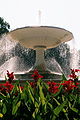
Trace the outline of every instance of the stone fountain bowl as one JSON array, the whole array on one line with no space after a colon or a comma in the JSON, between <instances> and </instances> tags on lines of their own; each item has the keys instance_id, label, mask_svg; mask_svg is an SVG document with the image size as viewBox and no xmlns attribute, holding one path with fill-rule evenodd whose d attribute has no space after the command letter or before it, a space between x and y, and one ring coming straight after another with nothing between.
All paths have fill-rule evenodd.
<instances>
[{"instance_id":1,"label":"stone fountain bowl","mask_svg":"<svg viewBox=\"0 0 80 120\"><path fill-rule=\"evenodd\" d=\"M16 29L12 31L7 34L7 38L9 35L12 39L13 40L20 42L21 44L22 45L27 48L30 48L35 49L36 47L37 46L41 46L39 47L43 46L47 49L49 48L53 48L57 46L63 42L66 42L72 39L73 38L73 34L67 30L66 30L62 28L55 27L45 26L34 26L36 27L32 26L34 27L25 27Z\"/></svg>"}]
</instances>

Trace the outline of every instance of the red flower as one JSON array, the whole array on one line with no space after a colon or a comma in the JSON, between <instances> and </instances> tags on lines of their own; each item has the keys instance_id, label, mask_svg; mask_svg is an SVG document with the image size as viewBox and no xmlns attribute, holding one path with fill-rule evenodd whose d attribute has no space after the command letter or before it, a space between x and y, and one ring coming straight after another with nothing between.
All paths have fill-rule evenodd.
<instances>
[{"instance_id":1,"label":"red flower","mask_svg":"<svg viewBox=\"0 0 80 120\"><path fill-rule=\"evenodd\" d=\"M74 79L78 77L77 75L73 74L69 75L69 77L73 79Z\"/></svg>"},{"instance_id":2,"label":"red flower","mask_svg":"<svg viewBox=\"0 0 80 120\"><path fill-rule=\"evenodd\" d=\"M39 78L43 78L44 77L40 75L37 70L34 70L34 74L32 76L36 83Z\"/></svg>"},{"instance_id":3,"label":"red flower","mask_svg":"<svg viewBox=\"0 0 80 120\"><path fill-rule=\"evenodd\" d=\"M36 84L34 83L36 82L30 82L31 87L34 88Z\"/></svg>"},{"instance_id":4,"label":"red flower","mask_svg":"<svg viewBox=\"0 0 80 120\"><path fill-rule=\"evenodd\" d=\"M64 90L67 92L68 92L75 88L75 87L78 88L76 87L78 86L74 85L74 81L70 79L71 80L66 81L63 83L61 84L64 86Z\"/></svg>"},{"instance_id":5,"label":"red flower","mask_svg":"<svg viewBox=\"0 0 80 120\"><path fill-rule=\"evenodd\" d=\"M76 86L80 85L80 83L76 82L75 84Z\"/></svg>"},{"instance_id":6,"label":"red flower","mask_svg":"<svg viewBox=\"0 0 80 120\"><path fill-rule=\"evenodd\" d=\"M49 82L51 81L47 82L48 85L52 87L53 86L57 84L58 83L53 82Z\"/></svg>"},{"instance_id":7,"label":"red flower","mask_svg":"<svg viewBox=\"0 0 80 120\"><path fill-rule=\"evenodd\" d=\"M14 73L13 75L14 72L9 73L8 69L7 71L8 81L11 83L12 82L14 78Z\"/></svg>"},{"instance_id":8,"label":"red flower","mask_svg":"<svg viewBox=\"0 0 80 120\"><path fill-rule=\"evenodd\" d=\"M71 69L71 73L79 72L80 70L78 69Z\"/></svg>"},{"instance_id":9,"label":"red flower","mask_svg":"<svg viewBox=\"0 0 80 120\"><path fill-rule=\"evenodd\" d=\"M8 82L7 82L3 84L0 84L0 91L4 93L6 92L10 93L10 92L13 88L14 86Z\"/></svg>"},{"instance_id":10,"label":"red flower","mask_svg":"<svg viewBox=\"0 0 80 120\"><path fill-rule=\"evenodd\" d=\"M54 82L49 82L51 81L47 82L47 83L49 86L49 92L54 93L54 94L60 90L58 88L60 87L56 85L58 84Z\"/></svg>"},{"instance_id":11,"label":"red flower","mask_svg":"<svg viewBox=\"0 0 80 120\"><path fill-rule=\"evenodd\" d=\"M75 72L79 72L80 70L79 69L75 69Z\"/></svg>"},{"instance_id":12,"label":"red flower","mask_svg":"<svg viewBox=\"0 0 80 120\"><path fill-rule=\"evenodd\" d=\"M78 69L71 69L71 74L69 76L70 78L75 79L78 77L75 72L79 72L80 70Z\"/></svg>"},{"instance_id":13,"label":"red flower","mask_svg":"<svg viewBox=\"0 0 80 120\"><path fill-rule=\"evenodd\" d=\"M13 88L14 86L8 82L5 82L7 83L3 84L4 88L5 86L6 92L10 92Z\"/></svg>"}]
</instances>

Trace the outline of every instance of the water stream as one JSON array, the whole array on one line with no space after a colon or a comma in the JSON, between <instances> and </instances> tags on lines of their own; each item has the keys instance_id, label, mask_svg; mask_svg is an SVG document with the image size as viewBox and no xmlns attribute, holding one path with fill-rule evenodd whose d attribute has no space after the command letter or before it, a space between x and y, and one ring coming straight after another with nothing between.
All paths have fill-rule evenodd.
<instances>
[{"instance_id":1,"label":"water stream","mask_svg":"<svg viewBox=\"0 0 80 120\"><path fill-rule=\"evenodd\" d=\"M0 78L4 78L6 74L6 71L9 70L10 72L19 73L25 73L25 72L30 70L33 66L35 62L35 51L27 48L22 47L19 43L14 41L15 42L13 42L12 38L7 37L3 36L0 40ZM58 46L60 47L55 48L50 52L49 53L45 60L46 60L46 63L47 67L51 73L52 72L61 73L65 71L65 74L68 73L70 68L78 68L79 64L79 55L76 49L74 47L71 52L69 57L69 53L67 57L66 55L67 55L66 51L67 53L66 49L70 52L68 49L70 49L66 47L63 45ZM49 55L53 57L48 57ZM70 66L69 64L70 61ZM56 53L58 52L58 54ZM57 52L56 51L57 49ZM70 60L67 60L68 59Z\"/></svg>"},{"instance_id":2,"label":"water stream","mask_svg":"<svg viewBox=\"0 0 80 120\"><path fill-rule=\"evenodd\" d=\"M6 71L9 70L11 72L15 72L13 73L26 71L30 68L29 67L25 59L24 58L24 53L26 52L27 55L29 50L30 49L26 49L22 50L20 44L19 43L14 41L14 42L10 39L12 38L6 38L4 35L2 39L1 37L0 44L0 77L2 78L6 75Z\"/></svg>"}]
</instances>

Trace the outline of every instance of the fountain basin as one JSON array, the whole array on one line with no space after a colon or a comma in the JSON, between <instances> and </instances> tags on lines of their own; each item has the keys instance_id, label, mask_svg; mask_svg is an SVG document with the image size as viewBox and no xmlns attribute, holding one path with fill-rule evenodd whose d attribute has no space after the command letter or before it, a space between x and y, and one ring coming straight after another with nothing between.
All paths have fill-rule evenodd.
<instances>
[{"instance_id":1,"label":"fountain basin","mask_svg":"<svg viewBox=\"0 0 80 120\"><path fill-rule=\"evenodd\" d=\"M56 27L42 26L37 26L35 27L25 27L16 29L8 33L7 36L8 36L12 37L12 39L17 41L21 43L21 45L22 45L27 48L30 48L35 49L36 47L40 47L44 46L45 49L52 48L56 47L57 46L63 42L66 42L72 39L73 38L73 34L70 32L64 29Z\"/></svg>"}]
</instances>

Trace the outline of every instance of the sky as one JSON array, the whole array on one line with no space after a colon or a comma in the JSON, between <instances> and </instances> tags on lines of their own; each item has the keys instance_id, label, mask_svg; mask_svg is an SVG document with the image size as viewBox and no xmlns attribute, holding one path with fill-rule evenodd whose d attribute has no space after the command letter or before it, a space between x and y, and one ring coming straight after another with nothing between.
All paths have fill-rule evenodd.
<instances>
[{"instance_id":1,"label":"sky","mask_svg":"<svg viewBox=\"0 0 80 120\"><path fill-rule=\"evenodd\" d=\"M80 49L80 0L0 0L0 17L3 17L5 21L6 21L10 24L11 28L10 30L13 30L17 28L28 26L35 26L39 25L44 26L53 26L63 28L73 33L74 39L70 43L71 46L76 48L79 49ZM39 23L39 11L41 11L41 20Z\"/></svg>"}]
</instances>

